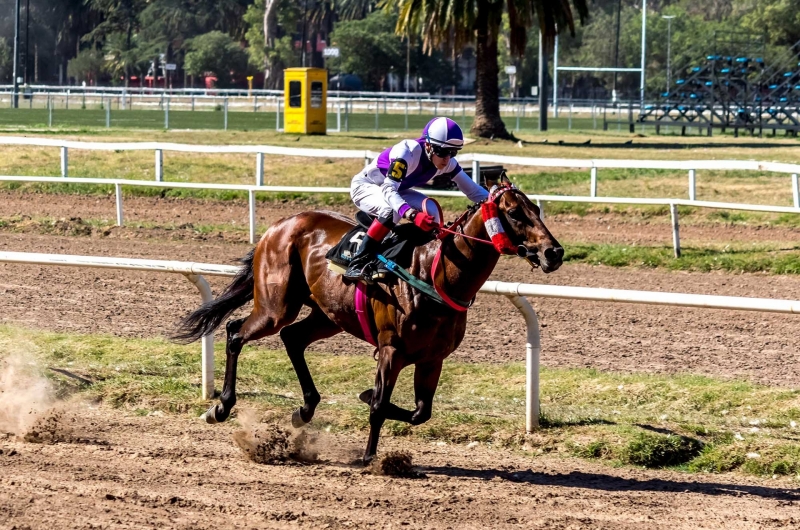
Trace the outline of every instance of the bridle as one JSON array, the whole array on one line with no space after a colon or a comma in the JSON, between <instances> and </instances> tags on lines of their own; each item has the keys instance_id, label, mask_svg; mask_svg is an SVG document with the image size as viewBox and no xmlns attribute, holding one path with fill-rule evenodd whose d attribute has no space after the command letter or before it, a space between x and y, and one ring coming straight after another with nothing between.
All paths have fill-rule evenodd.
<instances>
[{"instance_id":1,"label":"bridle","mask_svg":"<svg viewBox=\"0 0 800 530\"><path fill-rule=\"evenodd\" d=\"M540 265L529 258L527 249L523 245L518 245L516 252L506 251L500 251L497 247L499 246L494 236L488 240L464 234L464 225L470 214L477 211L477 207L470 207L463 213L448 227L439 227L437 237L443 242L435 253L431 271L431 280L434 288L446 304L456 311L464 312L473 304L474 298L468 302L452 299L445 292L443 287L437 285L436 274L440 264L444 243L444 239L450 235L463 237L463 238L492 246L502 254L515 255L524 259L535 269ZM511 183L500 186L496 185L492 187L488 198L480 204L481 211L486 211L486 203L491 204L496 215L498 202L501 196L508 192L523 193ZM484 222L487 226L487 231L492 234L491 230L484 217ZM495 217L496 223L500 224L499 218ZM508 237L503 232L503 236Z\"/></svg>"}]
</instances>

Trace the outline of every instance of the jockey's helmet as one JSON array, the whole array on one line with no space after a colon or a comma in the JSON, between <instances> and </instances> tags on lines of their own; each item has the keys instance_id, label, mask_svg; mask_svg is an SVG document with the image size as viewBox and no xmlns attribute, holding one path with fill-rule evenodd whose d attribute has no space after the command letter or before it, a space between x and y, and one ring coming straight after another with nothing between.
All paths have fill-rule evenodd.
<instances>
[{"instance_id":1,"label":"jockey's helmet","mask_svg":"<svg viewBox=\"0 0 800 530\"><path fill-rule=\"evenodd\" d=\"M445 117L438 117L433 119L427 124L423 130L422 135L431 146L440 148L460 150L464 144L464 139L462 131L458 124L454 121Z\"/></svg>"}]
</instances>

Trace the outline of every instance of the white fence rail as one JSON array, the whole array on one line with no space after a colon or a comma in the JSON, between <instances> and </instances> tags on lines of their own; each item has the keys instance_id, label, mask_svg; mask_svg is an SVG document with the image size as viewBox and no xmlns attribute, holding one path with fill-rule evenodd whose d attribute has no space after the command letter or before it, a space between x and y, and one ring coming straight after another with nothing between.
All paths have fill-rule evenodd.
<instances>
[{"instance_id":1,"label":"white fence rail","mask_svg":"<svg viewBox=\"0 0 800 530\"><path fill-rule=\"evenodd\" d=\"M729 160L698 160L676 161L653 160L576 159L522 157L475 153L458 156L460 164L471 162L474 181L479 182L481 162L518 166L586 169L590 170L590 196L527 195L541 206L546 202L572 202L670 206L674 255L679 258L681 251L680 243L678 206L751 211L758 212L800 214L800 165L783 163ZM155 186L169 188L214 189L248 191L251 244L256 241L255 212L255 192L325 193L349 193L348 188L315 187L264 186L264 155L279 155L318 158L364 159L365 166L380 153L367 150L317 149L261 145L204 145L150 142L84 142L55 139L0 136L0 145L29 145L61 148L61 178L68 178L68 149L76 149L116 151L127 150L149 150L155 153L155 182L134 180L70 178L68 182L77 183L115 185L118 223L121 227L123 221L121 186ZM764 171L790 175L793 203L793 207L702 201L696 200L696 174L697 170ZM255 155L255 186L226 184L164 183L163 151L202 153L234 153ZM600 169L651 169L688 171L688 199L668 198L626 198L597 196L597 186ZM57 177L0 176L0 181L59 182ZM461 196L456 192L424 190L429 196Z\"/></svg>"},{"instance_id":2,"label":"white fence rail","mask_svg":"<svg viewBox=\"0 0 800 530\"><path fill-rule=\"evenodd\" d=\"M512 283L488 281L480 289L481 293L507 296L522 314L526 323L526 431L531 432L538 428L540 412L539 384L540 330L537 315L525 296L613 302L756 311L795 314L800 313L800 301L772 299L624 290ZM103 268L178 273L185 275L200 291L204 302L213 299L209 286L202 275L235 276L238 267L200 263L68 255L0 252L0 262L29 264ZM209 335L202 338L202 399L211 399L214 395L214 359L213 336Z\"/></svg>"}]
</instances>

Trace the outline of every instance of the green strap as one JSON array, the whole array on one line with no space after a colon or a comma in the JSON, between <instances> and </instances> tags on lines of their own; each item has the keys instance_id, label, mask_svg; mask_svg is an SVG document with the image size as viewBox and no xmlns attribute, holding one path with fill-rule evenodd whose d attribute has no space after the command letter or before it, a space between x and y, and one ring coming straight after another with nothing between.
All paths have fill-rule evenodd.
<instances>
[{"instance_id":1,"label":"green strap","mask_svg":"<svg viewBox=\"0 0 800 530\"><path fill-rule=\"evenodd\" d=\"M382 255L378 253L377 257L386 267L391 272L414 288L420 291L435 301L449 308L450 307L435 290L432 286L420 280L414 276L405 269L394 262L386 258ZM467 308L470 305L456 299L452 301Z\"/></svg>"}]
</instances>

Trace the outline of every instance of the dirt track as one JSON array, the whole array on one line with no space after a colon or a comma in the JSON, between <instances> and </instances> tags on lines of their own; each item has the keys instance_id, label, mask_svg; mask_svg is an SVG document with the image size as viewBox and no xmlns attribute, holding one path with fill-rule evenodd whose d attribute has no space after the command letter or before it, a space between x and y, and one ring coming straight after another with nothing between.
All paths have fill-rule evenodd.
<instances>
[{"instance_id":1,"label":"dirt track","mask_svg":"<svg viewBox=\"0 0 800 530\"><path fill-rule=\"evenodd\" d=\"M76 406L68 416L50 424L50 433L63 440L53 446L0 439L0 528L398 528L431 528L652 529L693 530L704 529L797 528L800 523L800 493L786 480L762 480L611 468L567 458L526 456L489 448L409 443L402 439L385 439L383 449L410 451L423 478L411 479L370 475L348 462L361 450L361 438L326 435L317 449L326 463L307 465L261 465L245 460L232 443L233 425L210 426L184 417L133 417L117 411Z\"/></svg>"},{"instance_id":2,"label":"dirt track","mask_svg":"<svg viewBox=\"0 0 800 530\"><path fill-rule=\"evenodd\" d=\"M55 423L60 442L51 446L0 438L0 528L206 528L217 527L412 528L705 528L800 528L800 497L789 482L724 475L692 475L611 468L584 461L513 453L482 447L424 445L386 437L381 450L408 449L427 478L413 480L366 475L347 464L362 449L363 437L330 436L321 453L327 464L264 466L244 460L231 440L234 425L209 426L189 417L134 417L122 411L82 407ZM685 372L744 378L779 386L797 387L800 376L800 350L796 344L797 317L756 313L680 309L560 300L532 300L541 319L544 366L589 366L612 371ZM34 328L147 337L167 333L177 318L198 304L199 297L193 286L180 276L57 267L0 265L0 321ZM249 250L240 232L202 236L187 227L171 230L112 229L108 232L80 229L77 236L0 232L0 250L120 256L229 263ZM573 265L547 276L531 271L518 260L502 260L493 278L508 281L800 299L800 279L792 276L697 274ZM469 316L468 336L455 356L465 360L500 362L524 358L523 323L513 306L500 297L480 296ZM195 215L212 224L244 219L236 205L140 199L125 202L128 216L179 224L184 216ZM15 200L13 194L0 197L0 217L25 212L34 215L102 217L91 213L91 204L113 213L113 204L105 199L77 198L55 205L39 196ZM316 344L317 352L370 354L368 346L341 336ZM576 222L581 229L623 238L628 226L606 229L604 223ZM636 239L654 241L666 227L643 225L636 228ZM278 208L260 207L264 223L291 212L289 205ZM750 238L756 231L736 228L733 234L720 233L707 236ZM764 239L786 240L793 231L765 231ZM557 236L575 229L573 224L551 227ZM63 233L72 234L76 223L65 220ZM267 344L280 348L279 340L268 339ZM214 280L216 291L225 280Z\"/></svg>"}]
</instances>

